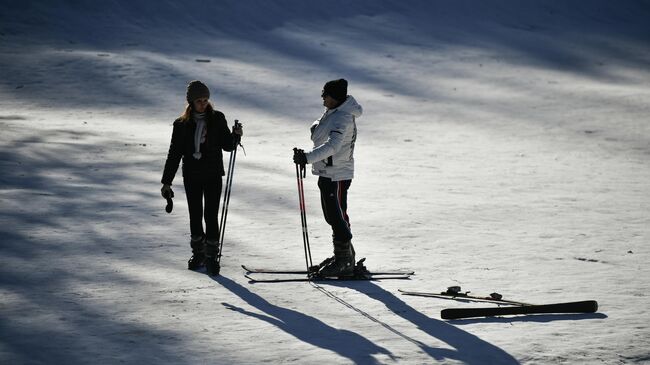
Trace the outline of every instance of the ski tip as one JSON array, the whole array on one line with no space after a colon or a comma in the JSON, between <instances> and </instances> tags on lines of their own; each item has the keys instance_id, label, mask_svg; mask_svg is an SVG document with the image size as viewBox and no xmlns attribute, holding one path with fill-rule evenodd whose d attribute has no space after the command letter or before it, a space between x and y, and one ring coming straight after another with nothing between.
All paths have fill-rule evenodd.
<instances>
[{"instance_id":1,"label":"ski tip","mask_svg":"<svg viewBox=\"0 0 650 365\"><path fill-rule=\"evenodd\" d=\"M245 274L244 276L248 279L249 284L253 284L257 282L258 281L254 279L254 278L250 276Z\"/></svg>"}]
</instances>

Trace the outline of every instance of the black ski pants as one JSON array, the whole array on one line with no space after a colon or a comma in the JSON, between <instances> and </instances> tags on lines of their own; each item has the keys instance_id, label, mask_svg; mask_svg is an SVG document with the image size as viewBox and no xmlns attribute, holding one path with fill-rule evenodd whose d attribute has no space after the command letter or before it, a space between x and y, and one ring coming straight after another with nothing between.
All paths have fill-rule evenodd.
<instances>
[{"instance_id":1,"label":"black ski pants","mask_svg":"<svg viewBox=\"0 0 650 365\"><path fill-rule=\"evenodd\" d=\"M197 236L205 234L206 239L217 241L219 237L218 214L219 204L222 188L222 180L221 176L206 176L197 174L184 176L183 181L187 199L190 219L190 231L192 236ZM205 233L203 229L203 219L205 219Z\"/></svg>"},{"instance_id":2,"label":"black ski pants","mask_svg":"<svg viewBox=\"0 0 650 365\"><path fill-rule=\"evenodd\" d=\"M347 212L347 198L348 190L351 184L351 180L333 181L329 178L320 176L318 180L318 185L320 192L322 208L326 222L331 226L333 233L333 241L346 242L351 240L352 236L349 219Z\"/></svg>"}]
</instances>

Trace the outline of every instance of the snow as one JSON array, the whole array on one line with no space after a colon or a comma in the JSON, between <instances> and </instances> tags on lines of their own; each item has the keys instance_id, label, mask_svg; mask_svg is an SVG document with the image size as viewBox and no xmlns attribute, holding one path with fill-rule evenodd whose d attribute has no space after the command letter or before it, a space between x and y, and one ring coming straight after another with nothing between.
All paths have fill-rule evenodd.
<instances>
[{"instance_id":1,"label":"snow","mask_svg":"<svg viewBox=\"0 0 650 365\"><path fill-rule=\"evenodd\" d=\"M390 364L609 364L650 362L650 267L650 125L650 91L649 2L640 0L575 2L515 0L434 2L426 1L183 1L0 1L0 341L0 364L166 363L173 364L327 363ZM322 113L320 94L323 83L344 76L350 83L349 91L365 109L358 122L357 169L348 200L356 251L372 269L412 269L417 273L410 281L321 283L249 284L239 265L301 269L304 264L292 147L309 147L309 124ZM190 252L187 211L180 173L174 181L175 209L166 215L159 183L171 133L171 123L182 110L186 83L196 78L210 85L213 101L231 123L238 118L244 125L246 154L238 153L228 220L222 276L214 278L185 269ZM518 316L442 321L440 309L483 305L400 295L397 290L440 291L453 284L480 295L496 291L513 300L546 303L595 299L601 307L596 314ZM315 177L305 179L308 224L314 262L330 255L330 231L321 216Z\"/></svg>"}]
</instances>

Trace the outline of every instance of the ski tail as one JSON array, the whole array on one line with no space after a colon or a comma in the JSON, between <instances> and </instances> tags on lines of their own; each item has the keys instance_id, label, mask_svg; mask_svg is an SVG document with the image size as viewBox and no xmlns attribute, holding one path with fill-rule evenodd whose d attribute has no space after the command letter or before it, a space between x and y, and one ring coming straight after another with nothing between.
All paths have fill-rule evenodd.
<instances>
[{"instance_id":1,"label":"ski tail","mask_svg":"<svg viewBox=\"0 0 650 365\"><path fill-rule=\"evenodd\" d=\"M444 319L455 319L477 317L498 316L505 315L528 314L570 313L595 313L598 309L598 305L596 301L592 300L584 301L538 305L529 305L513 307L476 308L457 308L443 309L440 316Z\"/></svg>"}]
</instances>

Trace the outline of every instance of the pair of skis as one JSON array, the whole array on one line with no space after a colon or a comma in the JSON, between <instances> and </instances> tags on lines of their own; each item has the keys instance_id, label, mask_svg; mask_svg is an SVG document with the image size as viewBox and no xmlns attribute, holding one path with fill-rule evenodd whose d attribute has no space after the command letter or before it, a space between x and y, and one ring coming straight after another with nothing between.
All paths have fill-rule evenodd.
<instances>
[{"instance_id":1,"label":"pair of skis","mask_svg":"<svg viewBox=\"0 0 650 365\"><path fill-rule=\"evenodd\" d=\"M495 303L501 306L495 307L469 308L449 308L441 310L441 318L449 320L467 318L512 315L547 314L592 313L598 311L598 303L594 300L547 304L539 305L504 299L499 293L492 293L488 296L479 296L471 295L467 292L461 292L459 286L450 287L444 292L436 293L399 290L403 295L419 296L454 300L466 302ZM388 279L408 279L415 273L407 271L397 271L365 272L364 274L351 277L340 278L334 277L319 277L312 272L297 270L281 270L250 268L242 264L242 268L246 271L245 276L252 283L309 282L347 280L367 280L374 281ZM292 275L297 277L276 277ZM268 275L276 276L269 279Z\"/></svg>"},{"instance_id":2,"label":"pair of skis","mask_svg":"<svg viewBox=\"0 0 650 365\"><path fill-rule=\"evenodd\" d=\"M365 280L374 281L390 279L408 279L415 273L412 271L404 271L400 270L388 271L378 271L372 272L367 270L363 263L366 258L362 258L355 266L353 276L339 277L327 277L318 275L317 268L312 266L309 270L281 270L258 268L252 268L242 265L242 267L245 271L245 277L249 279L249 283L265 283L323 281L352 280Z\"/></svg>"},{"instance_id":3,"label":"pair of skis","mask_svg":"<svg viewBox=\"0 0 650 365\"><path fill-rule=\"evenodd\" d=\"M470 295L469 292L462 292L460 286L452 286L447 289L447 291L438 293L428 292L419 292L399 290L402 294L407 295L447 299L468 302L492 303L505 306L477 308L450 308L441 310L441 317L444 319L456 319L478 317L498 316L524 314L548 314L559 313L563 314L574 313L593 313L598 310L598 306L597 302L593 300L573 302L546 304L540 305L504 299L499 293L492 293L488 296L480 296Z\"/></svg>"}]
</instances>

